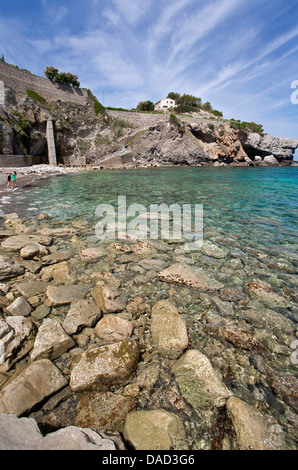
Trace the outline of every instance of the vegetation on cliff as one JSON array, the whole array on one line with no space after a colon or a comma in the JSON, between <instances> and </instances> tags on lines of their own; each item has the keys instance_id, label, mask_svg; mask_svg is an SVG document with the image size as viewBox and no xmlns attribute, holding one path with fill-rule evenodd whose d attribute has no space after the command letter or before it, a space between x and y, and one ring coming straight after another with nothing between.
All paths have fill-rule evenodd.
<instances>
[{"instance_id":1,"label":"vegetation on cliff","mask_svg":"<svg viewBox=\"0 0 298 470\"><path fill-rule=\"evenodd\" d=\"M79 88L80 87L80 83L78 80L78 76L73 74L69 72L68 73L60 72L59 74L59 70L52 66L47 66L44 72L44 73L47 78L54 82L72 86L75 88Z\"/></svg>"}]
</instances>

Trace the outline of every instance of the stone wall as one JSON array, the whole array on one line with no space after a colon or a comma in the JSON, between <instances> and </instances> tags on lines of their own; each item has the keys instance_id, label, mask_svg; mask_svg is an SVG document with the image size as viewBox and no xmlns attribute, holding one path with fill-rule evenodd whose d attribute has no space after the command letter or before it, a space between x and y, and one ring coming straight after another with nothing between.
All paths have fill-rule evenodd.
<instances>
[{"instance_id":1,"label":"stone wall","mask_svg":"<svg viewBox=\"0 0 298 470\"><path fill-rule=\"evenodd\" d=\"M1 80L0 83L0 105L4 105L5 103L5 91L4 84Z\"/></svg>"},{"instance_id":2,"label":"stone wall","mask_svg":"<svg viewBox=\"0 0 298 470\"><path fill-rule=\"evenodd\" d=\"M21 155L0 155L0 168L15 168L24 167L41 164L47 164L48 162L48 157L46 156Z\"/></svg>"},{"instance_id":3,"label":"stone wall","mask_svg":"<svg viewBox=\"0 0 298 470\"><path fill-rule=\"evenodd\" d=\"M159 122L165 122L169 121L169 115L164 113L156 114L151 114L132 112L121 111L111 110L107 110L108 114L115 119L121 119L127 121L132 124L138 127L148 127L152 125L156 125Z\"/></svg>"},{"instance_id":4,"label":"stone wall","mask_svg":"<svg viewBox=\"0 0 298 470\"><path fill-rule=\"evenodd\" d=\"M16 91L27 92L27 90L32 90L36 92L48 101L52 101L61 100L73 102L82 105L86 105L87 94L86 90L77 89L66 85L53 83L49 79L41 77L19 69L13 66L7 64L0 61L0 79L4 84L6 86L11 88Z\"/></svg>"}]
</instances>

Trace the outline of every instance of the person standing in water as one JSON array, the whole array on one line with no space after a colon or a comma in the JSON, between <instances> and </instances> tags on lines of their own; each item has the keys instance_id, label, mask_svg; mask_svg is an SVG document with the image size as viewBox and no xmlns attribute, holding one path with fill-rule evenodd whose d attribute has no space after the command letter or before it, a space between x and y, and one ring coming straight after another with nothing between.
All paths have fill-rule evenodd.
<instances>
[{"instance_id":1,"label":"person standing in water","mask_svg":"<svg viewBox=\"0 0 298 470\"><path fill-rule=\"evenodd\" d=\"M11 183L12 185L11 181L12 179L12 175L10 172L7 177L7 188L11 188Z\"/></svg>"},{"instance_id":2,"label":"person standing in water","mask_svg":"<svg viewBox=\"0 0 298 470\"><path fill-rule=\"evenodd\" d=\"M12 186L15 187L17 182L16 179L16 171L14 171L14 173L12 175Z\"/></svg>"}]
</instances>

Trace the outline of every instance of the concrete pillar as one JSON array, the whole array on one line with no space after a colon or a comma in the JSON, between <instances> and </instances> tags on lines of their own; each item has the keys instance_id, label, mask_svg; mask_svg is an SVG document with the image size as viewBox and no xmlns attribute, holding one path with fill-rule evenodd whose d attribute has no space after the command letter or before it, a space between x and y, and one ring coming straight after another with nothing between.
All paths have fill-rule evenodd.
<instances>
[{"instance_id":1,"label":"concrete pillar","mask_svg":"<svg viewBox=\"0 0 298 470\"><path fill-rule=\"evenodd\" d=\"M5 105L5 91L4 84L1 80L0 82L0 105Z\"/></svg>"},{"instance_id":2,"label":"concrete pillar","mask_svg":"<svg viewBox=\"0 0 298 470\"><path fill-rule=\"evenodd\" d=\"M53 122L51 119L47 120L47 128L46 132L48 149L48 157L49 165L53 166L57 166L57 162L56 151L55 142L54 131Z\"/></svg>"}]
</instances>

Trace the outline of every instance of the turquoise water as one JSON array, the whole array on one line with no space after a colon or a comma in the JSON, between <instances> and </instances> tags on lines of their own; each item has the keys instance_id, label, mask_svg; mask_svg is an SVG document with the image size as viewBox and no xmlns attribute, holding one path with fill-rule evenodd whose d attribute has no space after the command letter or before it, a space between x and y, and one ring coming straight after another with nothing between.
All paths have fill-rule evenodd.
<instances>
[{"instance_id":1,"label":"turquoise water","mask_svg":"<svg viewBox=\"0 0 298 470\"><path fill-rule=\"evenodd\" d=\"M105 203L117 207L118 196L127 196L127 205L134 203L143 204L149 210L150 204L204 204L204 231L206 236L214 229L221 234L258 249L262 249L279 252L279 254L296 256L298 245L298 168L180 168L160 168L150 169L93 171L69 174L40 181L35 187L24 188L15 193L13 202L14 210L25 216L33 216L41 212L49 212L57 219L70 222L75 219L82 219L95 226L97 219L95 213L97 205Z\"/></svg>"}]
</instances>

